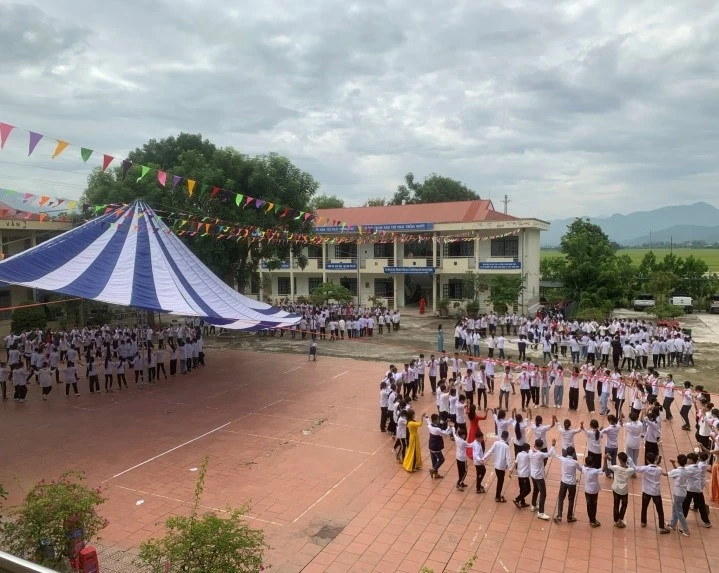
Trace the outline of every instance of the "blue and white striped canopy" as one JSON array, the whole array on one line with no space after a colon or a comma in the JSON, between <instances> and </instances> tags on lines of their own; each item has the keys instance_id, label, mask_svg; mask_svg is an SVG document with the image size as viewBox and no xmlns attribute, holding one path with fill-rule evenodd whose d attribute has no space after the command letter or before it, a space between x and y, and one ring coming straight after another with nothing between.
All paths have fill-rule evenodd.
<instances>
[{"instance_id":1,"label":"blue and white striped canopy","mask_svg":"<svg viewBox=\"0 0 719 573\"><path fill-rule=\"evenodd\" d=\"M144 202L137 201L131 205L122 207L0 262L0 281L120 305L179 315L204 318L208 322L232 329L253 330L289 326L298 322L300 317L241 295L210 271Z\"/></svg>"}]
</instances>

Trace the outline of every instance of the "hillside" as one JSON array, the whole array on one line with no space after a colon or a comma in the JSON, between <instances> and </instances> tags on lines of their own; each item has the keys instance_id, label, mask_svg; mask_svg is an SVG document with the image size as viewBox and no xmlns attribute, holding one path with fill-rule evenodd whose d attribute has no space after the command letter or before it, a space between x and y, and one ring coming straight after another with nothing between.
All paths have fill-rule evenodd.
<instances>
[{"instance_id":1,"label":"hillside","mask_svg":"<svg viewBox=\"0 0 719 573\"><path fill-rule=\"evenodd\" d=\"M642 211L625 214L615 214L610 217L602 218L589 217L590 221L600 226L611 240L623 245L640 245L649 242L650 230L653 242L669 241L672 236L675 242L696 241L704 240L708 242L715 242L719 236L719 209L705 202L698 202L690 205L669 206L647 211ZM556 246L574 218L551 221L551 228L541 234L542 246Z\"/></svg>"}]
</instances>

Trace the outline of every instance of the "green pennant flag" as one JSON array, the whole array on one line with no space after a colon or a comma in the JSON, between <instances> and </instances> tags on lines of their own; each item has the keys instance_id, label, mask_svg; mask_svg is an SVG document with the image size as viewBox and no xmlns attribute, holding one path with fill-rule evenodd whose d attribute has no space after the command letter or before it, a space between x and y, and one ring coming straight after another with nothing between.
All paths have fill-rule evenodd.
<instances>
[{"instance_id":1,"label":"green pennant flag","mask_svg":"<svg viewBox=\"0 0 719 573\"><path fill-rule=\"evenodd\" d=\"M94 214L96 214L102 210L105 209L106 206L104 205L97 205L94 210Z\"/></svg>"},{"instance_id":2,"label":"green pennant flag","mask_svg":"<svg viewBox=\"0 0 719 573\"><path fill-rule=\"evenodd\" d=\"M150 167L145 165L142 165L141 168L141 174L137 181L138 182L144 178L148 173L150 171Z\"/></svg>"},{"instance_id":3,"label":"green pennant flag","mask_svg":"<svg viewBox=\"0 0 719 573\"><path fill-rule=\"evenodd\" d=\"M280 205L276 205L273 212L278 213L284 208Z\"/></svg>"},{"instance_id":4,"label":"green pennant flag","mask_svg":"<svg viewBox=\"0 0 719 573\"><path fill-rule=\"evenodd\" d=\"M85 148L81 148L81 156L84 162L86 163L92 154L93 150Z\"/></svg>"},{"instance_id":5,"label":"green pennant flag","mask_svg":"<svg viewBox=\"0 0 719 573\"><path fill-rule=\"evenodd\" d=\"M242 200L243 202L244 196L241 194L237 194L236 197L236 204L237 206L241 206Z\"/></svg>"},{"instance_id":6,"label":"green pennant flag","mask_svg":"<svg viewBox=\"0 0 719 573\"><path fill-rule=\"evenodd\" d=\"M200 194L202 195L203 194L207 191L208 187L209 187L208 184L204 183L202 183L201 188Z\"/></svg>"},{"instance_id":7,"label":"green pennant flag","mask_svg":"<svg viewBox=\"0 0 719 573\"><path fill-rule=\"evenodd\" d=\"M299 211L297 216L293 218L295 219L293 220L298 220L302 217L303 217L305 213L303 211Z\"/></svg>"}]
</instances>

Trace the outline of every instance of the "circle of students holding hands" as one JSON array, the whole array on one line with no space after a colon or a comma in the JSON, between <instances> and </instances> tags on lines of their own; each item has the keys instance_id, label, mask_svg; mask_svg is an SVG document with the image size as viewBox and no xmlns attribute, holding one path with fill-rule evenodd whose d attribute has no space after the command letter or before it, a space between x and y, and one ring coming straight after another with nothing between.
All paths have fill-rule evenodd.
<instances>
[{"instance_id":1,"label":"circle of students holding hands","mask_svg":"<svg viewBox=\"0 0 719 573\"><path fill-rule=\"evenodd\" d=\"M0 385L3 400L8 400L10 382L12 386L14 402L24 403L27 399L28 386L35 382L41 389L42 400L47 401L54 386L64 384L66 397L72 391L75 396L80 396L78 383L82 374L86 377L89 394L100 394L100 377L104 377L104 392L110 393L128 388L127 379L133 372L136 387L145 387L168 375L165 365L169 360L169 375L184 374L204 363L203 341L200 329L181 325L154 330L150 328L125 328L104 326L96 329L84 328L68 332L34 331L7 335L4 340L7 360L0 362Z\"/></svg>"},{"instance_id":2,"label":"circle of students holding hands","mask_svg":"<svg viewBox=\"0 0 719 573\"><path fill-rule=\"evenodd\" d=\"M600 527L597 517L602 475L611 480L614 527L625 528L631 479L641 478L641 527L647 527L648 511L652 504L657 514L658 532L665 535L674 529L686 537L690 534L687 517L692 509L698 512L702 526L712 527L704 492L710 480L711 501L719 502L719 462L711 464L719 450L719 412L702 386L693 387L688 381L677 387L671 373L662 377L652 366L642 373L640 362L627 378L619 370L593 366L589 361L581 367L575 365L568 377L557 355L541 368L530 361L512 365L505 359L450 356L443 352L437 357L420 355L399 369L392 364L380 384L380 430L393 436L393 452L406 471L415 472L423 468L419 430L424 425L429 433L430 478L443 479L445 438L454 442L457 471L456 490L464 491L470 478L469 467L474 464L474 488L477 494L486 494L485 481L488 464L493 465L495 477L494 500L505 504L514 476L518 482L511 501L519 511L528 508L542 520L576 522L577 488L583 485L589 526ZM662 425L674 419L674 401L678 401L683 431L695 430L697 448L670 460L671 470L660 456ZM580 409L580 391L591 419L575 427L569 419L560 420L549 410L546 416L537 413L537 408L562 408L565 385L569 391L569 411ZM551 458L561 465L561 478L554 512L547 504L546 465ZM436 412L418 414L411 405L425 394L425 388L435 399ZM672 503L667 521L662 496L662 482L666 476L670 479ZM584 435L586 446L583 464L579 462L575 436ZM509 411L509 396L518 394L521 405ZM486 436L479 423L489 424L492 433ZM488 447L487 437L497 438Z\"/></svg>"}]
</instances>

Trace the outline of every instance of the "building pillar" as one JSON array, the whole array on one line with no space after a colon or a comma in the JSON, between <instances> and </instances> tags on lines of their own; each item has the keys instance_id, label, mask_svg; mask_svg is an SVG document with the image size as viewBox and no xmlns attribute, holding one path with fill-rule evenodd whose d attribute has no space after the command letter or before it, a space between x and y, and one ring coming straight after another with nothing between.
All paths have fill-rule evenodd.
<instances>
[{"instance_id":1,"label":"building pillar","mask_svg":"<svg viewBox=\"0 0 719 573\"><path fill-rule=\"evenodd\" d=\"M290 247L289 261L290 269L290 299L293 303L295 299L294 271L294 258L293 253Z\"/></svg>"},{"instance_id":2,"label":"building pillar","mask_svg":"<svg viewBox=\"0 0 719 573\"><path fill-rule=\"evenodd\" d=\"M432 306L433 312L437 313L437 304L438 300L437 295L437 282L438 278L436 270L437 268L437 234L435 231L432 238L432 256L433 266L435 269L435 273L431 275L432 281Z\"/></svg>"},{"instance_id":3,"label":"building pillar","mask_svg":"<svg viewBox=\"0 0 719 573\"><path fill-rule=\"evenodd\" d=\"M396 273L393 276L393 310L398 310L398 298L399 294L398 289L398 277ZM398 249L399 241L395 236L393 243L394 267L398 266Z\"/></svg>"},{"instance_id":4,"label":"building pillar","mask_svg":"<svg viewBox=\"0 0 719 573\"><path fill-rule=\"evenodd\" d=\"M474 260L475 258L474 272L478 274L479 266L480 241L478 232L477 234L476 232L474 240Z\"/></svg>"},{"instance_id":5,"label":"building pillar","mask_svg":"<svg viewBox=\"0 0 719 573\"><path fill-rule=\"evenodd\" d=\"M259 269L259 301L262 302L264 301L264 279L262 269L262 260L260 260Z\"/></svg>"},{"instance_id":6,"label":"building pillar","mask_svg":"<svg viewBox=\"0 0 719 573\"><path fill-rule=\"evenodd\" d=\"M328 244L323 242L322 247L322 275L323 283L327 282L326 268L327 264L327 252Z\"/></svg>"},{"instance_id":7,"label":"building pillar","mask_svg":"<svg viewBox=\"0 0 719 573\"><path fill-rule=\"evenodd\" d=\"M36 238L36 231L33 230L31 233L31 247L35 247L37 245Z\"/></svg>"}]
</instances>

